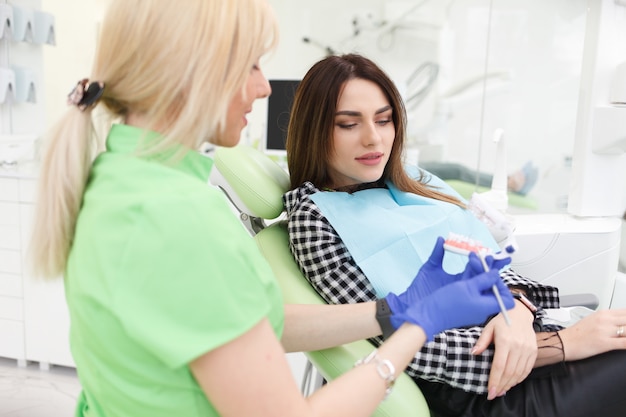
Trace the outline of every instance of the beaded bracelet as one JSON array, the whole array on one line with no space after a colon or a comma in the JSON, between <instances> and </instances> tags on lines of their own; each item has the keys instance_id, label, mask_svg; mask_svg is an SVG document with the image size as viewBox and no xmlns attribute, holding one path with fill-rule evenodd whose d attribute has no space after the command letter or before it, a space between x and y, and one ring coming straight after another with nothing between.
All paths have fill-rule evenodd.
<instances>
[{"instance_id":1,"label":"beaded bracelet","mask_svg":"<svg viewBox=\"0 0 626 417\"><path fill-rule=\"evenodd\" d=\"M364 358L357 361L354 366L357 366L374 362L376 365L376 369L380 377L384 380L386 384L385 399L389 396L392 391L393 387L395 383L395 369L394 365L390 361L386 359L382 359L378 357L378 350L374 349L369 355Z\"/></svg>"}]
</instances>

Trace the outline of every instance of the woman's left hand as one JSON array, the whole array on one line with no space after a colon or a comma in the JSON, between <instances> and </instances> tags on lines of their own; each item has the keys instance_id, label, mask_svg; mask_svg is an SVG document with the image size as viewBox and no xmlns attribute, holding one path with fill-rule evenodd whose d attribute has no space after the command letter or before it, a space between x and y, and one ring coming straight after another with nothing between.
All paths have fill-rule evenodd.
<instances>
[{"instance_id":1,"label":"woman's left hand","mask_svg":"<svg viewBox=\"0 0 626 417\"><path fill-rule=\"evenodd\" d=\"M491 368L488 385L488 400L504 394L527 377L533 368L537 357L537 349L536 335L532 325L534 317L522 303L516 300L514 309L507 311L512 325L508 326L500 313L486 325L473 350L472 354L480 354L493 342L495 346L495 352Z\"/></svg>"}]
</instances>

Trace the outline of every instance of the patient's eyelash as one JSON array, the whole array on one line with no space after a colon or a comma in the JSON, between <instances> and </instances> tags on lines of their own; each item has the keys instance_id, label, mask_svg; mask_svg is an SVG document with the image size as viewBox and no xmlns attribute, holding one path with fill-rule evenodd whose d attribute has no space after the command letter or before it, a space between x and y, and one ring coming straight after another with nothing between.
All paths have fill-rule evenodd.
<instances>
[{"instance_id":1,"label":"patient's eyelash","mask_svg":"<svg viewBox=\"0 0 626 417\"><path fill-rule=\"evenodd\" d=\"M357 124L358 123L336 123L337 126L343 129L350 129L354 128ZM391 118L387 119L379 120L375 121L375 123L381 126L385 126L388 124L393 122Z\"/></svg>"}]
</instances>

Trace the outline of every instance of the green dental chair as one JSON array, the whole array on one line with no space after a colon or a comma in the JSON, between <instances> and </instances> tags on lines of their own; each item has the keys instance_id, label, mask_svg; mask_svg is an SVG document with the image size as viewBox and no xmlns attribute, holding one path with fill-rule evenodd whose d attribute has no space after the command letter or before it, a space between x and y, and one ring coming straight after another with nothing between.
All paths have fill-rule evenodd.
<instances>
[{"instance_id":1,"label":"green dental chair","mask_svg":"<svg viewBox=\"0 0 626 417\"><path fill-rule=\"evenodd\" d=\"M266 155L255 149L244 145L231 148L217 148L213 154L215 165L209 182L223 190L236 208L243 223L255 240L273 270L282 290L285 303L298 304L324 304L323 300L315 291L301 273L289 249L288 236L285 222L280 219L283 212L282 196L289 186L288 174L275 162ZM326 380L332 380L352 368L357 360L369 354L375 348L367 339L332 348L304 353L309 361ZM422 393L409 376L403 373L396 381L392 394L380 404L374 415L378 417L429 417L430 413Z\"/></svg>"},{"instance_id":2,"label":"green dental chair","mask_svg":"<svg viewBox=\"0 0 626 417\"><path fill-rule=\"evenodd\" d=\"M465 199L469 200L474 192L481 193L488 191L489 188L458 180L446 180L447 183ZM511 192L507 192L508 204L519 208L534 211L538 209L538 202L530 196L524 196Z\"/></svg>"}]
</instances>

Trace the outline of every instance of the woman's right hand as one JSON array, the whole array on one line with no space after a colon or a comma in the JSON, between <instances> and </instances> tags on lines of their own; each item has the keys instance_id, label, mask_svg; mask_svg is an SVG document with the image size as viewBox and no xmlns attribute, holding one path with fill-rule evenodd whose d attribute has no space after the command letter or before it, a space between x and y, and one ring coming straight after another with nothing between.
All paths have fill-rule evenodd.
<instances>
[{"instance_id":1,"label":"woman's right hand","mask_svg":"<svg viewBox=\"0 0 626 417\"><path fill-rule=\"evenodd\" d=\"M620 337L617 330L622 326L626 331L626 309L616 309L614 310L600 310L582 319L570 327L559 331L563 343L565 360L570 361L578 360L586 358L613 350L619 350L626 349L626 332Z\"/></svg>"}]
</instances>

